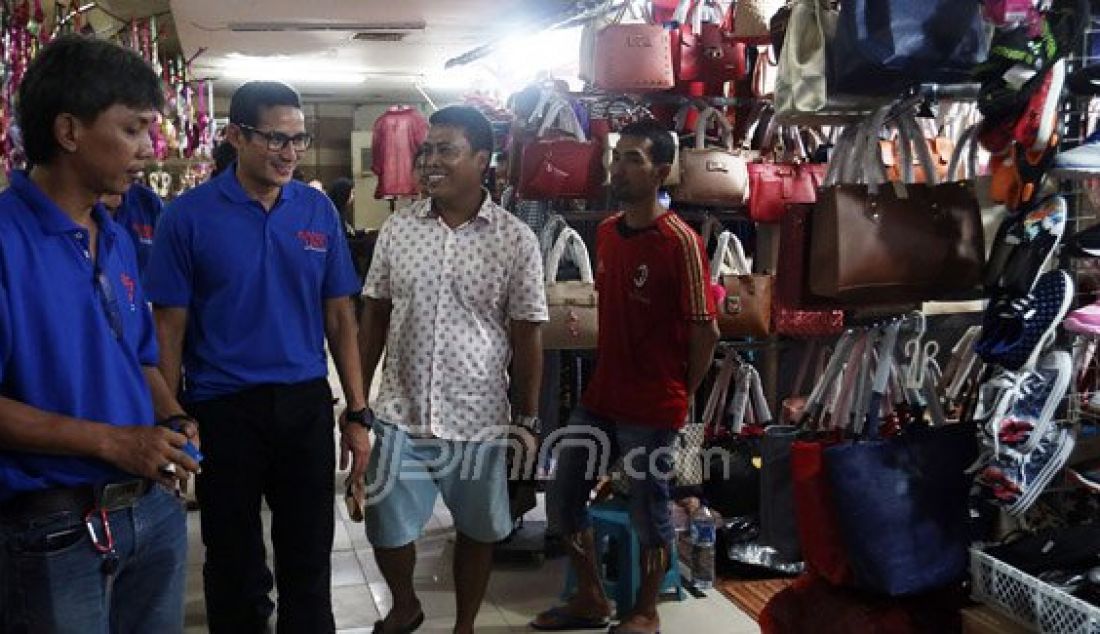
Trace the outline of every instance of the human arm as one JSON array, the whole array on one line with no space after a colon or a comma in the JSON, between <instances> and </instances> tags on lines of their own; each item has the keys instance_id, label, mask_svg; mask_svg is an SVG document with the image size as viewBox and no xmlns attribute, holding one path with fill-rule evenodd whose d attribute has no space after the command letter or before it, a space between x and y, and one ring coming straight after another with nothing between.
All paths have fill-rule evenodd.
<instances>
[{"instance_id":1,"label":"human arm","mask_svg":"<svg viewBox=\"0 0 1100 634\"><path fill-rule=\"evenodd\" d=\"M134 475L152 479L174 488L177 480L185 480L188 472L197 472L199 465L181 450L187 437L163 427L145 425L119 426L76 418L42 410L12 399L0 397L0 448L10 451L44 454L90 457L106 462ZM179 465L184 470L171 474L161 471L161 467L171 463Z\"/></svg>"}]
</instances>

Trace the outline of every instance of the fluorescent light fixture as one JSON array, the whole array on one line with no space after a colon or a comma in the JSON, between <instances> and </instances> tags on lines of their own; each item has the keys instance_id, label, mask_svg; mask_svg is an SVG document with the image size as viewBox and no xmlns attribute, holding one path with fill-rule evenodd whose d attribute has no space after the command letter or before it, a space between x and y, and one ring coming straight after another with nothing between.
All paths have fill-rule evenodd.
<instances>
[{"instance_id":1,"label":"fluorescent light fixture","mask_svg":"<svg viewBox=\"0 0 1100 634\"><path fill-rule=\"evenodd\" d=\"M426 23L423 19L414 21L352 23L334 22L301 22L297 21L275 22L231 22L227 24L229 30L235 32L338 32L342 31L357 32L370 32L374 31L393 32L397 31L404 32L423 31L426 27Z\"/></svg>"},{"instance_id":2,"label":"fluorescent light fixture","mask_svg":"<svg viewBox=\"0 0 1100 634\"><path fill-rule=\"evenodd\" d=\"M335 64L330 60L312 60L279 56L263 57L252 57L233 54L227 57L220 67L224 77L243 80L273 80L295 83L357 84L364 82L369 73L360 68Z\"/></svg>"}]
</instances>

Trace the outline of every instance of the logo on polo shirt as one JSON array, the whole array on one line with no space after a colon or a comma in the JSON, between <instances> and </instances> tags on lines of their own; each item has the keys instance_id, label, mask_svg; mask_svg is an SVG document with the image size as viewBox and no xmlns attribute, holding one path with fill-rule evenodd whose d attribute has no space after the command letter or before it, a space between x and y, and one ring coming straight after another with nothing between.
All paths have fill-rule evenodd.
<instances>
[{"instance_id":1,"label":"logo on polo shirt","mask_svg":"<svg viewBox=\"0 0 1100 634\"><path fill-rule=\"evenodd\" d=\"M310 251L322 252L323 253L328 251L328 236L320 232L302 230L297 232L297 237L302 243L305 250Z\"/></svg>"},{"instance_id":2,"label":"logo on polo shirt","mask_svg":"<svg viewBox=\"0 0 1100 634\"><path fill-rule=\"evenodd\" d=\"M634 285L640 289L645 285L648 278L648 266L645 264L640 264L636 270L633 279Z\"/></svg>"},{"instance_id":3,"label":"logo on polo shirt","mask_svg":"<svg viewBox=\"0 0 1100 634\"><path fill-rule=\"evenodd\" d=\"M129 306L131 311L135 311L136 284L133 278L131 278L127 273L121 273L120 277L120 281L126 292Z\"/></svg>"},{"instance_id":4,"label":"logo on polo shirt","mask_svg":"<svg viewBox=\"0 0 1100 634\"><path fill-rule=\"evenodd\" d=\"M147 224L143 224L138 222L134 222L130 225L132 230L142 244L151 245L154 237L154 226Z\"/></svg>"}]
</instances>

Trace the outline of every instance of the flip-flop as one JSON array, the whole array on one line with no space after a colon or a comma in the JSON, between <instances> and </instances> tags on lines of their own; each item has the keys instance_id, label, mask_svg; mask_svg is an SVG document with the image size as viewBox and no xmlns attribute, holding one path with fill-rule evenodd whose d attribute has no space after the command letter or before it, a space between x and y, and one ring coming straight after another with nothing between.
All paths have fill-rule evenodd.
<instances>
[{"instance_id":1,"label":"flip-flop","mask_svg":"<svg viewBox=\"0 0 1100 634\"><path fill-rule=\"evenodd\" d=\"M539 614L529 625L533 629L540 631L598 630L603 630L608 627L610 619L606 617L583 617L568 613L563 606L556 606ZM535 622L542 619L550 619L551 623L543 624Z\"/></svg>"},{"instance_id":2,"label":"flip-flop","mask_svg":"<svg viewBox=\"0 0 1100 634\"><path fill-rule=\"evenodd\" d=\"M425 619L425 613L421 610L417 616L411 621L409 623L398 629L393 631L392 634L411 634L417 630L423 623ZM375 634L383 634L384 630L383 621L381 620L375 622L372 632Z\"/></svg>"}]
</instances>

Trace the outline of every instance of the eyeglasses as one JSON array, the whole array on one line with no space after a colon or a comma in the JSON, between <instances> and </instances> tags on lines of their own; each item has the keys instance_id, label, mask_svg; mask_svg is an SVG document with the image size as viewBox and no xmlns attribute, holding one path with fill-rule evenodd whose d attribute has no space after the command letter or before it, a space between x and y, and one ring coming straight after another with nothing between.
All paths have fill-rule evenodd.
<instances>
[{"instance_id":1,"label":"eyeglasses","mask_svg":"<svg viewBox=\"0 0 1100 634\"><path fill-rule=\"evenodd\" d=\"M106 274L96 265L94 272L95 284L100 303L110 327L115 337L120 340L123 338L123 328L120 307L112 285Z\"/></svg>"},{"instance_id":2,"label":"eyeglasses","mask_svg":"<svg viewBox=\"0 0 1100 634\"><path fill-rule=\"evenodd\" d=\"M267 149L271 151L282 151L289 143L296 152L302 152L308 149L312 145L313 136L308 133L301 133L291 136L285 134L280 132L272 132L262 131L252 126L244 124L236 124L243 130L248 133L253 133L261 137L266 140Z\"/></svg>"}]
</instances>

